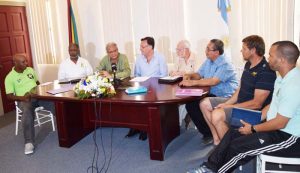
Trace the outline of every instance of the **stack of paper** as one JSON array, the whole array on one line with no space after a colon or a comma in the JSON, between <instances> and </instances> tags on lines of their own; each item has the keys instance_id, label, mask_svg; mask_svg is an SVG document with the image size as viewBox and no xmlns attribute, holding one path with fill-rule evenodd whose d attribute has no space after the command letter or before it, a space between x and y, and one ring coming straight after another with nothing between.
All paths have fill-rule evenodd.
<instances>
[{"instance_id":1,"label":"stack of paper","mask_svg":"<svg viewBox=\"0 0 300 173\"><path fill-rule=\"evenodd\" d=\"M176 92L176 94L174 95L179 96L202 96L204 93L202 89L196 89L192 88L194 89L180 88L182 89L177 89Z\"/></svg>"}]
</instances>

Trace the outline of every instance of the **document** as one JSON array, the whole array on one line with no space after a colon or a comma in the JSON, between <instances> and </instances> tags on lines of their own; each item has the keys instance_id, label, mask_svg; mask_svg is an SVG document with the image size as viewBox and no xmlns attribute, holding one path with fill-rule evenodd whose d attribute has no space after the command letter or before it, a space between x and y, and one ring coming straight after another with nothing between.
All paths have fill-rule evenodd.
<instances>
[{"instance_id":1,"label":"document","mask_svg":"<svg viewBox=\"0 0 300 173\"><path fill-rule=\"evenodd\" d=\"M175 95L178 96L201 96L207 92L203 92L203 90L201 89L191 88L193 89L183 88L179 88L178 90L177 88Z\"/></svg>"},{"instance_id":2,"label":"document","mask_svg":"<svg viewBox=\"0 0 300 173\"><path fill-rule=\"evenodd\" d=\"M143 82L149 79L151 77L136 77L132 79L131 78L130 82Z\"/></svg>"},{"instance_id":3,"label":"document","mask_svg":"<svg viewBox=\"0 0 300 173\"><path fill-rule=\"evenodd\" d=\"M60 93L66 92L72 90L73 90L74 85L70 84L66 85L65 85L58 89L55 89L47 91L47 93L54 95Z\"/></svg>"}]
</instances>

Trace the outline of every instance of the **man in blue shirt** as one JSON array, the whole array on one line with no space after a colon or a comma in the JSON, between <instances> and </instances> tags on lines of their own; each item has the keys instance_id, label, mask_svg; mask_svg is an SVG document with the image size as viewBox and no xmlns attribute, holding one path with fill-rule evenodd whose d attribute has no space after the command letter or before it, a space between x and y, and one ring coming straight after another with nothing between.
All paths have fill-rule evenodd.
<instances>
[{"instance_id":1,"label":"man in blue shirt","mask_svg":"<svg viewBox=\"0 0 300 173\"><path fill-rule=\"evenodd\" d=\"M209 86L211 87L209 96L214 97L231 97L233 93L234 93L238 86L238 82L236 76L233 66L228 62L223 54L224 52L224 45L222 41L217 39L211 39L206 48L206 53L207 59L202 65L199 69L197 73L188 74L184 75L184 80L178 85L183 86ZM208 126L200 110L199 105L200 99L186 104L186 108L189 115L199 131L203 136L203 143L206 144L212 141L212 135Z\"/></svg>"},{"instance_id":2,"label":"man in blue shirt","mask_svg":"<svg viewBox=\"0 0 300 173\"><path fill-rule=\"evenodd\" d=\"M265 52L265 44L263 38L257 35L252 35L247 37L242 40L243 44L241 51L244 59L246 62L243 73L241 78L241 82L240 86L233 95L230 99L217 97L203 99L200 104L200 108L209 127L212 133L214 141L214 145L218 145L220 141L228 130L227 122L230 120L231 116L232 108L234 107L258 110L260 110L271 102L272 95L274 87L274 82L276 78L276 73L272 70L270 68L264 56Z\"/></svg>"},{"instance_id":3,"label":"man in blue shirt","mask_svg":"<svg viewBox=\"0 0 300 173\"><path fill-rule=\"evenodd\" d=\"M266 153L270 155L285 157L299 157L300 153L300 130L299 126L300 122L300 71L296 66L299 55L299 49L292 41L279 41L272 45L269 52L269 65L272 70L278 71L279 75L276 80L272 99L267 115L267 121L257 125L252 125L241 120L243 126L238 129L230 129L225 135L221 142L211 154L208 159L201 167L188 171L188 173L218 172L219 173L231 172L239 166L251 160L259 154Z\"/></svg>"},{"instance_id":4,"label":"man in blue shirt","mask_svg":"<svg viewBox=\"0 0 300 173\"><path fill-rule=\"evenodd\" d=\"M134 76L137 77L164 77L168 75L168 71L167 66L165 59L165 57L157 52L154 51L155 42L153 37L146 37L141 39L140 49L141 53L141 54L136 60L134 72ZM146 140L147 138L147 133L145 132L134 129L130 129L128 133L125 137L131 137L137 134L138 133L140 133L139 139L142 140Z\"/></svg>"},{"instance_id":5,"label":"man in blue shirt","mask_svg":"<svg viewBox=\"0 0 300 173\"><path fill-rule=\"evenodd\" d=\"M136 60L134 72L134 76L137 77L145 76L146 77L164 77L168 75L168 70L166 62L165 57L154 50L155 42L153 38L151 37L146 37L141 39L141 40L140 48L141 54Z\"/></svg>"}]
</instances>

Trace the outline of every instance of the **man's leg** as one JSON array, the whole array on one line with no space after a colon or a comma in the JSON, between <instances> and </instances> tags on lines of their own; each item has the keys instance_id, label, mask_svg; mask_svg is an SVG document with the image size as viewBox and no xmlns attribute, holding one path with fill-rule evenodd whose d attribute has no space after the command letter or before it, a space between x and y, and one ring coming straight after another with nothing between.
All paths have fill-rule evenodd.
<instances>
[{"instance_id":1,"label":"man's leg","mask_svg":"<svg viewBox=\"0 0 300 173\"><path fill-rule=\"evenodd\" d=\"M210 129L214 140L214 144L217 145L219 144L220 140L215 127L213 126L212 121L212 114L213 108L217 106L218 104L223 103L228 100L228 98L214 97L208 97L201 100L200 105L199 104L202 113L206 122L208 125Z\"/></svg>"},{"instance_id":2,"label":"man's leg","mask_svg":"<svg viewBox=\"0 0 300 173\"><path fill-rule=\"evenodd\" d=\"M216 130L218 136L221 141L222 139L223 138L225 134L228 130L229 129L227 124L226 121L226 113L224 109L220 108L217 109L215 109L212 113L211 118L212 120L211 121Z\"/></svg>"},{"instance_id":3,"label":"man's leg","mask_svg":"<svg viewBox=\"0 0 300 173\"><path fill-rule=\"evenodd\" d=\"M23 113L22 116L22 125L24 137L24 140L25 144L28 143L34 143L34 139L35 135L34 130L34 109L31 101L27 101L29 102L18 102L19 106Z\"/></svg>"},{"instance_id":4,"label":"man's leg","mask_svg":"<svg viewBox=\"0 0 300 173\"><path fill-rule=\"evenodd\" d=\"M208 126L203 116L201 111L200 110L199 104L200 100L195 100L197 101L190 102L186 104L186 109L191 118L198 130L203 136L204 138L207 137L211 137L212 135Z\"/></svg>"},{"instance_id":5,"label":"man's leg","mask_svg":"<svg viewBox=\"0 0 300 173\"><path fill-rule=\"evenodd\" d=\"M228 147L223 160L222 165L218 170L219 173L231 172L239 166L244 164L253 159L256 155L264 153L268 153L272 154L273 152L277 153L281 150L287 152L288 147L290 152L287 155L291 154L295 148L299 148L300 142L298 138L296 137L281 131L271 131L269 132L260 132L248 135L244 135L236 138L233 138ZM226 134L224 137L225 138Z\"/></svg>"}]
</instances>

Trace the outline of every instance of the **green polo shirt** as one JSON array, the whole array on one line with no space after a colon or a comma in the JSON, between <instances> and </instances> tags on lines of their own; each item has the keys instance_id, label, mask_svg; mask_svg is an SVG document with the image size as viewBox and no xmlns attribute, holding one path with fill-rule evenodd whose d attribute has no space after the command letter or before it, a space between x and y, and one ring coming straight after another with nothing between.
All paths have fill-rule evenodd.
<instances>
[{"instance_id":1,"label":"green polo shirt","mask_svg":"<svg viewBox=\"0 0 300 173\"><path fill-rule=\"evenodd\" d=\"M300 71L297 66L295 68L288 72L284 77L278 76L275 82L274 90L272 99L271 104L269 110L267 114L267 119L268 121L276 117L278 113L285 117L289 118L289 120L287 124L284 128L280 130L295 136L300 137L300 130L299 126L300 122L300 86Z\"/></svg>"},{"instance_id":2,"label":"green polo shirt","mask_svg":"<svg viewBox=\"0 0 300 173\"><path fill-rule=\"evenodd\" d=\"M5 86L6 94L13 94L17 96L23 96L33 88L37 86L36 82L38 81L37 78L37 76L35 72L31 67L27 67L23 72L24 73L19 73L15 71L14 66L12 69L6 77L5 80Z\"/></svg>"},{"instance_id":3,"label":"green polo shirt","mask_svg":"<svg viewBox=\"0 0 300 173\"><path fill-rule=\"evenodd\" d=\"M116 78L122 79L125 78L130 77L131 71L127 56L123 54L121 54L119 53L118 59L117 66ZM101 71L102 70L109 71L107 72L112 73L110 58L109 58L108 55L104 56L100 62L99 67L98 65L97 70Z\"/></svg>"}]
</instances>

